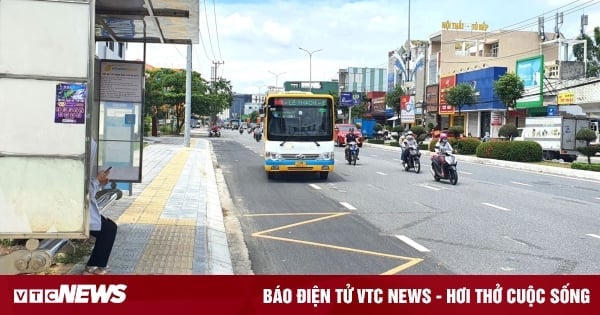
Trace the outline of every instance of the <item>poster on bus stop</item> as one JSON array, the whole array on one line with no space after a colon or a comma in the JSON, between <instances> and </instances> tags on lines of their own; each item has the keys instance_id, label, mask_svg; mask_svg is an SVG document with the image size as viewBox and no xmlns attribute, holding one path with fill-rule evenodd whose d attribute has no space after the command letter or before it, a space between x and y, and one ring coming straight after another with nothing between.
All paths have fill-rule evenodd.
<instances>
[{"instance_id":1,"label":"poster on bus stop","mask_svg":"<svg viewBox=\"0 0 600 315\"><path fill-rule=\"evenodd\" d=\"M55 123L80 124L84 124L86 107L87 92L86 85L78 83L59 83L56 87L55 116Z\"/></svg>"}]
</instances>

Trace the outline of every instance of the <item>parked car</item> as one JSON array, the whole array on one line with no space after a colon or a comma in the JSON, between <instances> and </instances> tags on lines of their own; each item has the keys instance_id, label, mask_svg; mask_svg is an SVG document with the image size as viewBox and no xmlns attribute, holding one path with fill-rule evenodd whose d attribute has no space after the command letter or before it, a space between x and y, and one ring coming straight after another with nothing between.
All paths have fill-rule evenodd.
<instances>
[{"instance_id":1,"label":"parked car","mask_svg":"<svg viewBox=\"0 0 600 315\"><path fill-rule=\"evenodd\" d=\"M364 138L361 132L355 125L351 124L336 124L334 129L335 137L334 141L336 145L340 146L344 146L346 145L345 141L346 137L346 134L349 132L350 128L354 128L354 133L358 135L361 145L364 140Z\"/></svg>"}]
</instances>

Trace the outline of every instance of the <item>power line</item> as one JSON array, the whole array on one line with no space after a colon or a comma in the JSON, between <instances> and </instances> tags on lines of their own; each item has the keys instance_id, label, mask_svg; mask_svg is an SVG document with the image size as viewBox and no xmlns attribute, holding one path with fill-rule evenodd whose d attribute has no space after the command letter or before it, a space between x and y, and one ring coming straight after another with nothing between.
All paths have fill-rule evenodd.
<instances>
[{"instance_id":1,"label":"power line","mask_svg":"<svg viewBox=\"0 0 600 315\"><path fill-rule=\"evenodd\" d=\"M217 59L215 55L212 43L211 33L210 28L208 21L207 9L206 0L204 2L204 10L206 25L209 42L210 47L212 54L212 60Z\"/></svg>"},{"instance_id":2,"label":"power line","mask_svg":"<svg viewBox=\"0 0 600 315\"><path fill-rule=\"evenodd\" d=\"M216 14L216 10L215 1L213 0L213 12L215 28L215 31L217 39L217 43L219 55L219 59L223 60L220 47L220 43L218 30L218 26Z\"/></svg>"}]
</instances>

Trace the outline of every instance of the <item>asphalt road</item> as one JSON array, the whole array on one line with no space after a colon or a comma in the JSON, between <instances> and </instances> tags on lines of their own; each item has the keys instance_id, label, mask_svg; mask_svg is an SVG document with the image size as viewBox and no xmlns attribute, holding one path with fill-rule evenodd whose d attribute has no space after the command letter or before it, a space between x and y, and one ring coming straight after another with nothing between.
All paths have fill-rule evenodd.
<instances>
[{"instance_id":1,"label":"asphalt road","mask_svg":"<svg viewBox=\"0 0 600 315\"><path fill-rule=\"evenodd\" d=\"M600 181L549 175L461 161L459 156L459 183L455 186L443 181L435 182L428 170L429 156L423 155L423 171L419 174L406 172L400 167L399 152L371 146L361 148L360 160L356 167L342 163L343 148L336 148L336 171L325 181L309 176L295 176L273 181L267 180L262 165L262 142L256 143L250 135L224 130L222 138L212 138L213 149L234 205L233 215L238 219L252 269L255 274L594 274L600 273Z\"/></svg>"}]
</instances>

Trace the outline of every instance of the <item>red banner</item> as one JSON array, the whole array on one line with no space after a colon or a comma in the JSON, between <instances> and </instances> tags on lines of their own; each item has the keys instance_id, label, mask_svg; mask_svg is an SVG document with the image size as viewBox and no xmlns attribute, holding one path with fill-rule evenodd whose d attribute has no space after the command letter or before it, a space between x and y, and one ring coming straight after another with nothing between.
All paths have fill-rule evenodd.
<instances>
[{"instance_id":1,"label":"red banner","mask_svg":"<svg viewBox=\"0 0 600 315\"><path fill-rule=\"evenodd\" d=\"M263 315L324 314L506 314L598 314L600 307L600 298L594 295L600 294L600 276L418 276L356 276L344 275L326 276L308 275L286 276L148 276L0 276L0 309L3 314L112 314L197 314L259 314Z\"/></svg>"},{"instance_id":2,"label":"red banner","mask_svg":"<svg viewBox=\"0 0 600 315\"><path fill-rule=\"evenodd\" d=\"M448 76L442 77L441 76L439 86L439 109L438 114L454 114L454 107L447 104L445 100L445 94L446 90L455 86L456 84L456 75L452 75Z\"/></svg>"}]
</instances>

